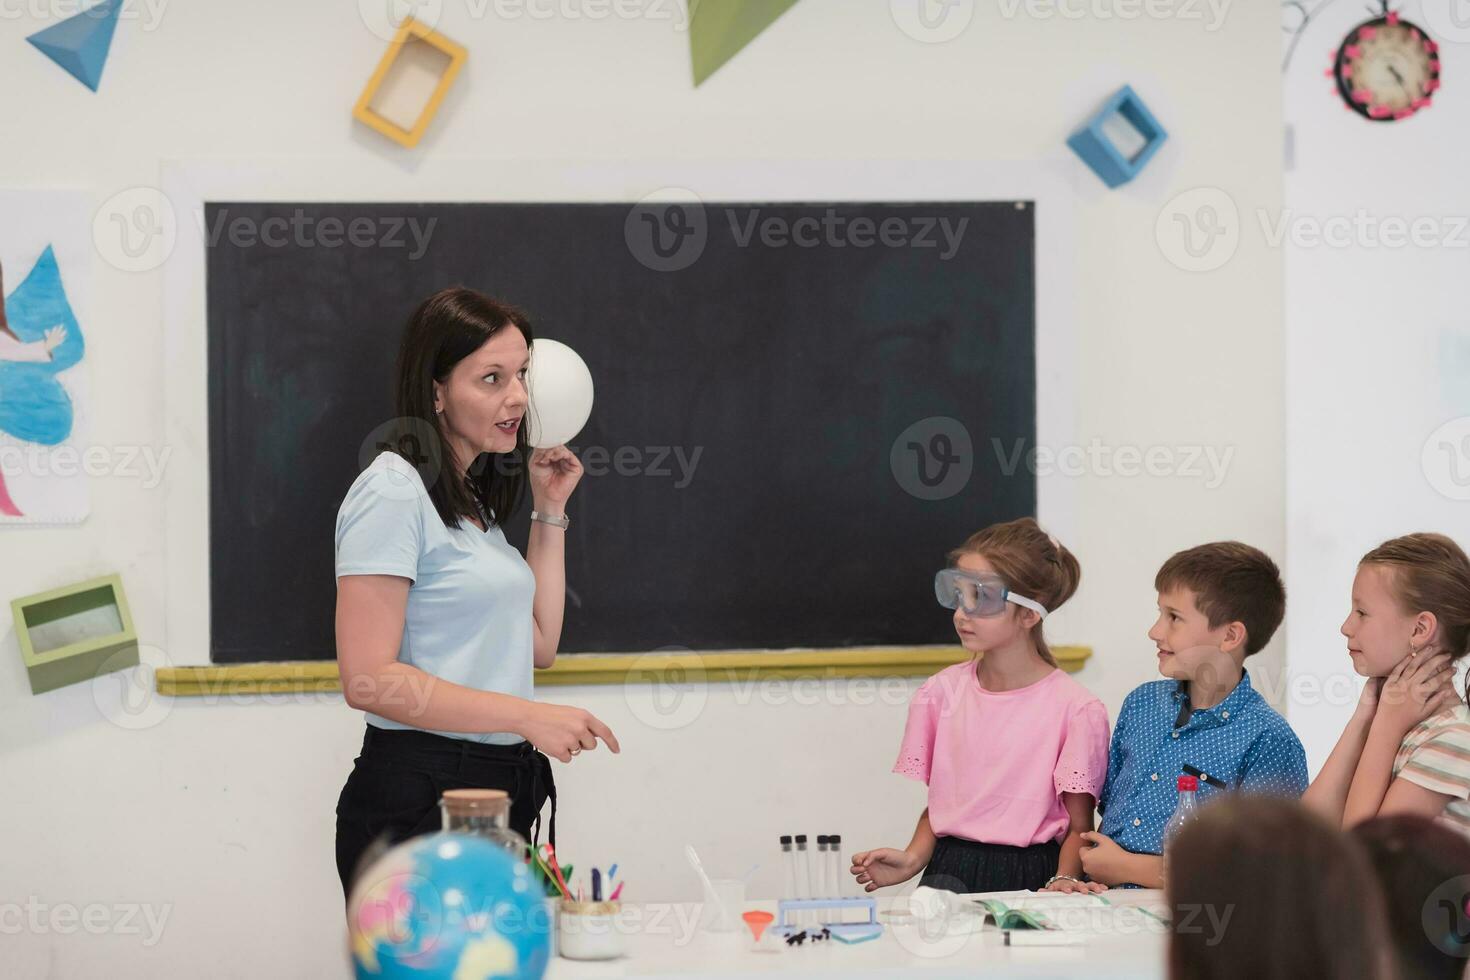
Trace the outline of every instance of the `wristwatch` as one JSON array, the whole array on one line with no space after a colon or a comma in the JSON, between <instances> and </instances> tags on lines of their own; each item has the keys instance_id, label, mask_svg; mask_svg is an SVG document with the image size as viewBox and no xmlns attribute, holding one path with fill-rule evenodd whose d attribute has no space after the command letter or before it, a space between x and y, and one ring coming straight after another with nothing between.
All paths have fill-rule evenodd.
<instances>
[{"instance_id":1,"label":"wristwatch","mask_svg":"<svg viewBox=\"0 0 1470 980\"><path fill-rule=\"evenodd\" d=\"M564 530L568 528L570 523L569 518L565 515L554 516L540 513L534 509L531 513L531 519L557 527Z\"/></svg>"}]
</instances>

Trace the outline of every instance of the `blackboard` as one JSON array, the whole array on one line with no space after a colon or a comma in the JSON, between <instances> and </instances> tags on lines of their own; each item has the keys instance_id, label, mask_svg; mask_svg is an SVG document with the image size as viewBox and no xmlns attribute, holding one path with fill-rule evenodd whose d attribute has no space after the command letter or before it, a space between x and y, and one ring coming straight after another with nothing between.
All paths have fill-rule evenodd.
<instances>
[{"instance_id":1,"label":"blackboard","mask_svg":"<svg viewBox=\"0 0 1470 980\"><path fill-rule=\"evenodd\" d=\"M214 203L206 206L209 403L211 656L216 663L333 658L333 529L339 502L360 469L364 439L393 415L390 391L399 334L417 302L442 287L464 283L529 310L538 336L567 342L585 358L595 377L597 398L590 424L572 444L589 470L571 501L563 652L815 648L954 642L949 614L935 603L931 582L947 551L986 523L1035 513L1035 479L1021 454L1035 445L1036 383L1034 206L1027 202L717 204L644 215L626 204ZM505 526L508 539L524 550L530 502Z\"/></svg>"}]
</instances>

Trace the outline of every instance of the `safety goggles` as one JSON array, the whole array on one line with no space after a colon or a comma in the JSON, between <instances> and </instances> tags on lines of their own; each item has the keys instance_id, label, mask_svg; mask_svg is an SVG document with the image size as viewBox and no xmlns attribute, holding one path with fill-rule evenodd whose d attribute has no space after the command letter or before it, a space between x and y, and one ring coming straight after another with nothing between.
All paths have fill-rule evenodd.
<instances>
[{"instance_id":1,"label":"safety goggles","mask_svg":"<svg viewBox=\"0 0 1470 980\"><path fill-rule=\"evenodd\" d=\"M935 579L935 594L940 605L948 609L960 609L968 616L985 618L997 616L1004 612L1008 602L1036 611L1043 619L1048 615L1048 610L1035 600L1012 593L999 575L973 573L949 567L937 573Z\"/></svg>"}]
</instances>

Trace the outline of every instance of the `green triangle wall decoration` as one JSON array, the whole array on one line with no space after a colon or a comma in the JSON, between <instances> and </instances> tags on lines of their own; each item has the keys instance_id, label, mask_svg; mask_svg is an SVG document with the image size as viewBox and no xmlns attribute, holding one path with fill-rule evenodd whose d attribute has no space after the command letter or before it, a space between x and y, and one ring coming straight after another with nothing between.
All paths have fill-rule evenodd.
<instances>
[{"instance_id":1,"label":"green triangle wall decoration","mask_svg":"<svg viewBox=\"0 0 1470 980\"><path fill-rule=\"evenodd\" d=\"M795 4L798 0L690 0L690 23L689 30L695 87L700 85Z\"/></svg>"}]
</instances>

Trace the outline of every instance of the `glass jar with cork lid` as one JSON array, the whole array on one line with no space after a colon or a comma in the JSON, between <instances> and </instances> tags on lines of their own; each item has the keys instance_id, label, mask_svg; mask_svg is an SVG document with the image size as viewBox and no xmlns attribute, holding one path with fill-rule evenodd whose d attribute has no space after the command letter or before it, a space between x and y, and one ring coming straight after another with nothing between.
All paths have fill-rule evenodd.
<instances>
[{"instance_id":1,"label":"glass jar with cork lid","mask_svg":"<svg viewBox=\"0 0 1470 980\"><path fill-rule=\"evenodd\" d=\"M443 792L440 802L443 830L477 835L486 838L505 850L518 861L526 860L528 853L528 844L521 835L509 827L511 799L506 791L491 789L454 789Z\"/></svg>"}]
</instances>

